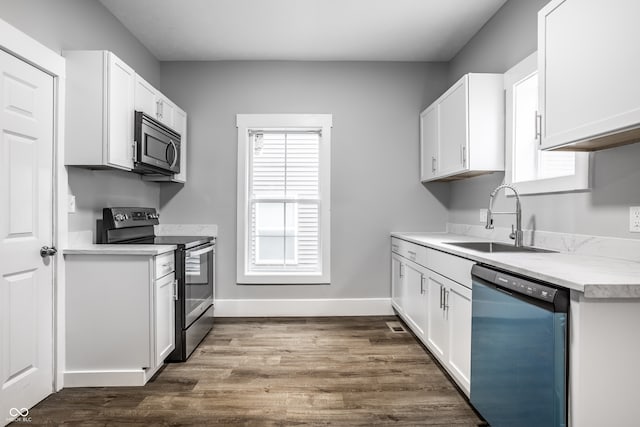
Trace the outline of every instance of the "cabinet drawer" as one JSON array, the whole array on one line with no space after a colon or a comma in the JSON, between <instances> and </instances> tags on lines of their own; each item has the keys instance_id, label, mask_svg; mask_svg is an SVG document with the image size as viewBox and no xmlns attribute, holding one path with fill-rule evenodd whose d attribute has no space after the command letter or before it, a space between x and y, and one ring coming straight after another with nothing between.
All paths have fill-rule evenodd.
<instances>
[{"instance_id":1,"label":"cabinet drawer","mask_svg":"<svg viewBox=\"0 0 640 427\"><path fill-rule=\"evenodd\" d=\"M406 258L416 263L425 267L428 265L427 258L427 248L410 242L405 242L402 255Z\"/></svg>"},{"instance_id":2,"label":"cabinet drawer","mask_svg":"<svg viewBox=\"0 0 640 427\"><path fill-rule=\"evenodd\" d=\"M391 239L391 251L398 254L402 254L402 249L403 249L406 242L400 239L393 237Z\"/></svg>"},{"instance_id":3,"label":"cabinet drawer","mask_svg":"<svg viewBox=\"0 0 640 427\"><path fill-rule=\"evenodd\" d=\"M470 289L472 288L471 279L471 269L475 262L470 260L443 252L431 249L428 249L428 268L456 282L461 284Z\"/></svg>"},{"instance_id":4,"label":"cabinet drawer","mask_svg":"<svg viewBox=\"0 0 640 427\"><path fill-rule=\"evenodd\" d=\"M155 258L155 273L154 278L157 279L162 277L174 271L175 269L175 263L174 250L157 256Z\"/></svg>"},{"instance_id":5,"label":"cabinet drawer","mask_svg":"<svg viewBox=\"0 0 640 427\"><path fill-rule=\"evenodd\" d=\"M423 246L393 237L392 236L391 247L392 252L396 253L400 255L405 258L425 267L427 266L427 248Z\"/></svg>"}]
</instances>

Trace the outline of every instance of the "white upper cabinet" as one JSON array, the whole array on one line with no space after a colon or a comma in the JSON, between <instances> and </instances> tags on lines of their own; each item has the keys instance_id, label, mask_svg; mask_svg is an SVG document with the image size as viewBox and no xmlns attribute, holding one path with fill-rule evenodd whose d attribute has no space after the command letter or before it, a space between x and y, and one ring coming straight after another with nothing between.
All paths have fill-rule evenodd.
<instances>
[{"instance_id":1,"label":"white upper cabinet","mask_svg":"<svg viewBox=\"0 0 640 427\"><path fill-rule=\"evenodd\" d=\"M134 138L133 109L135 86L135 72L110 51L69 51L65 53L67 74L66 101L66 121L65 164L70 165L97 168L115 168L129 170L133 169L133 144Z\"/></svg>"},{"instance_id":2,"label":"white upper cabinet","mask_svg":"<svg viewBox=\"0 0 640 427\"><path fill-rule=\"evenodd\" d=\"M136 74L135 99L135 110L143 112L152 117L157 119L157 105L159 91L140 76Z\"/></svg>"},{"instance_id":3,"label":"white upper cabinet","mask_svg":"<svg viewBox=\"0 0 640 427\"><path fill-rule=\"evenodd\" d=\"M181 137L181 147L180 174L169 176L143 176L146 180L161 181L186 182L187 160L186 150L187 114L111 52L105 51L65 51L67 78L65 164L71 166L80 166L94 169L111 168L132 170L134 165L134 111L141 111L179 133Z\"/></svg>"},{"instance_id":4,"label":"white upper cabinet","mask_svg":"<svg viewBox=\"0 0 640 427\"><path fill-rule=\"evenodd\" d=\"M638 52L640 4L637 0L553 0L538 13L538 60L540 76L539 101L540 101L542 148L587 151L597 150L640 141L640 56Z\"/></svg>"},{"instance_id":5,"label":"white upper cabinet","mask_svg":"<svg viewBox=\"0 0 640 427\"><path fill-rule=\"evenodd\" d=\"M472 73L464 76L439 98L421 113L421 181L449 181L504 170L504 111L503 78L502 74L480 74Z\"/></svg>"},{"instance_id":6,"label":"white upper cabinet","mask_svg":"<svg viewBox=\"0 0 640 427\"><path fill-rule=\"evenodd\" d=\"M179 132L177 128L180 124L177 116L179 108L170 100L140 76L136 74L135 97L135 110L143 112L160 122L166 126Z\"/></svg>"},{"instance_id":7,"label":"white upper cabinet","mask_svg":"<svg viewBox=\"0 0 640 427\"><path fill-rule=\"evenodd\" d=\"M421 175L421 181L428 181L436 177L438 170L438 161L439 157L438 146L438 105L434 104L422 112L420 116L421 148L421 161L420 165Z\"/></svg>"},{"instance_id":8,"label":"white upper cabinet","mask_svg":"<svg viewBox=\"0 0 640 427\"><path fill-rule=\"evenodd\" d=\"M160 93L157 102L158 120L165 125L170 128L175 129L176 110L177 108L170 100Z\"/></svg>"}]
</instances>

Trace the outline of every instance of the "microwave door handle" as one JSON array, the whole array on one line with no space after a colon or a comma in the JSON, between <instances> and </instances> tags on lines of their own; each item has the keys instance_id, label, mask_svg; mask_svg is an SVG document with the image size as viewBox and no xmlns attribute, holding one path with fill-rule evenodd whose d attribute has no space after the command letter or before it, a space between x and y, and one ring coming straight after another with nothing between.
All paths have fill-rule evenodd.
<instances>
[{"instance_id":1,"label":"microwave door handle","mask_svg":"<svg viewBox=\"0 0 640 427\"><path fill-rule=\"evenodd\" d=\"M170 166L172 168L174 167L178 159L178 151L177 146L174 141L170 139L169 142L170 144L173 148L175 154L174 157L173 161Z\"/></svg>"},{"instance_id":2,"label":"microwave door handle","mask_svg":"<svg viewBox=\"0 0 640 427\"><path fill-rule=\"evenodd\" d=\"M188 257L199 256L209 252L211 252L213 251L215 246L213 245L212 245L202 249L191 252L187 252L186 256Z\"/></svg>"}]
</instances>

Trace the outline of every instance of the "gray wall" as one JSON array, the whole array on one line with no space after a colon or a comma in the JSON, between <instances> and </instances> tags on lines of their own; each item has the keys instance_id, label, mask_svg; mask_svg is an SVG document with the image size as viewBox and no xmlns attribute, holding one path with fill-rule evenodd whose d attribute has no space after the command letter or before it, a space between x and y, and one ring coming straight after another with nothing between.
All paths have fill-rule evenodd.
<instances>
[{"instance_id":1,"label":"gray wall","mask_svg":"<svg viewBox=\"0 0 640 427\"><path fill-rule=\"evenodd\" d=\"M160 63L98 0L0 0L0 18L24 32L56 52L77 49L102 49L112 51L152 84L159 87L160 81ZM101 208L105 206L127 205L159 207L159 184L143 182L138 175L114 171L104 171L96 172L75 168L68 168L70 192L76 195L77 213L69 215L69 231L95 229L95 219L101 216Z\"/></svg>"},{"instance_id":2,"label":"gray wall","mask_svg":"<svg viewBox=\"0 0 640 427\"><path fill-rule=\"evenodd\" d=\"M188 181L182 190L178 185L163 186L161 190L161 212L164 223L214 223L219 225L218 274L218 298L356 298L389 296L389 232L393 230L443 230L446 219L447 184L438 184L425 188L419 183L418 162L418 112L446 88L447 69L445 64L400 63L247 62L186 62L182 63L161 63L162 90L189 113ZM332 182L331 243L332 285L247 286L235 284L236 246L236 198L237 134L235 119L237 113L333 113L331 178Z\"/></svg>"},{"instance_id":3,"label":"gray wall","mask_svg":"<svg viewBox=\"0 0 640 427\"><path fill-rule=\"evenodd\" d=\"M628 207L640 204L640 144L601 151L592 154L592 178L593 188L591 192L527 196L522 199L524 227L542 230L640 239L640 235L628 231ZM546 4L548 0L509 0L481 30L456 56L450 63L449 84L455 81L463 74L469 72L496 72L503 73L535 50L537 45L537 11ZM503 173L468 179L451 184L449 212L449 221L456 223L479 224L479 209L487 206L489 192L503 181ZM508 226L514 221L510 218L501 217L496 220L498 226ZM496 206L512 207L513 201L501 197Z\"/></svg>"}]
</instances>

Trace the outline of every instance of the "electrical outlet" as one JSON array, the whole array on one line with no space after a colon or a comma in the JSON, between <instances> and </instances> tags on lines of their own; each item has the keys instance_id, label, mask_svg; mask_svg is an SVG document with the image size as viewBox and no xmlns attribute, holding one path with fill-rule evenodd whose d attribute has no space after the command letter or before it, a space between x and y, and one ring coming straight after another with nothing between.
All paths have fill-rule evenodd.
<instances>
[{"instance_id":1,"label":"electrical outlet","mask_svg":"<svg viewBox=\"0 0 640 427\"><path fill-rule=\"evenodd\" d=\"M637 207L630 207L629 222L629 231L632 232L640 232L640 206L635 206Z\"/></svg>"},{"instance_id":2,"label":"electrical outlet","mask_svg":"<svg viewBox=\"0 0 640 427\"><path fill-rule=\"evenodd\" d=\"M480 216L480 223L486 223L487 219L487 214L488 210L486 209L481 209L479 210Z\"/></svg>"},{"instance_id":3,"label":"electrical outlet","mask_svg":"<svg viewBox=\"0 0 640 427\"><path fill-rule=\"evenodd\" d=\"M75 195L69 194L68 197L68 213L75 213L76 211L76 200Z\"/></svg>"}]
</instances>

